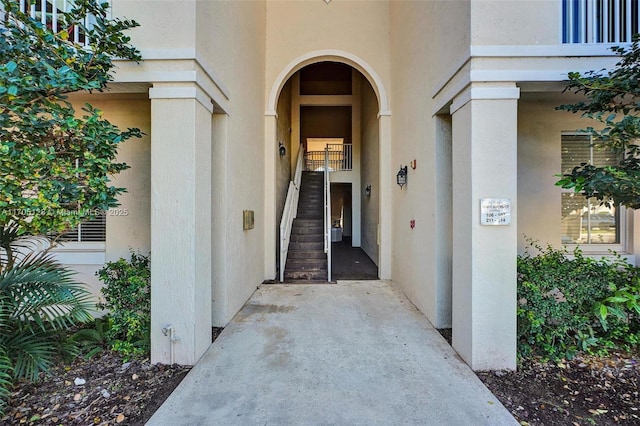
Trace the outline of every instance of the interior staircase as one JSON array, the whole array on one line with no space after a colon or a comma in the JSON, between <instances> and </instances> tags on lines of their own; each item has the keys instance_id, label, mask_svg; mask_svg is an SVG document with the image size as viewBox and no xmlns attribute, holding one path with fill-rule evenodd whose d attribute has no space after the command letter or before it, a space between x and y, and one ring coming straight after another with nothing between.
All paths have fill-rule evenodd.
<instances>
[{"instance_id":1,"label":"interior staircase","mask_svg":"<svg viewBox=\"0 0 640 426\"><path fill-rule=\"evenodd\" d=\"M327 265L327 256L324 249L324 172L303 171L302 176L297 214L293 222L284 276L285 281L326 281L328 276Z\"/></svg>"}]
</instances>

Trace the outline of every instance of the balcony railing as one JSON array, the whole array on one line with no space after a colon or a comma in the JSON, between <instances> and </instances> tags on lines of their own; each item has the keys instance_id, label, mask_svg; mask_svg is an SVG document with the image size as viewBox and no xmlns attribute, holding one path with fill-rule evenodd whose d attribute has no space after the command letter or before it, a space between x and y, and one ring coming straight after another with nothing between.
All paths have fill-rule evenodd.
<instances>
[{"instance_id":1,"label":"balcony railing","mask_svg":"<svg viewBox=\"0 0 640 426\"><path fill-rule=\"evenodd\" d=\"M327 144L328 166L330 171L348 171L352 170L352 144ZM305 170L312 171L324 171L325 167L325 151L309 151L305 153Z\"/></svg>"},{"instance_id":2,"label":"balcony railing","mask_svg":"<svg viewBox=\"0 0 640 426\"><path fill-rule=\"evenodd\" d=\"M639 0L562 0L562 43L620 43L631 42L632 35L639 32L640 13Z\"/></svg>"},{"instance_id":3,"label":"balcony railing","mask_svg":"<svg viewBox=\"0 0 640 426\"><path fill-rule=\"evenodd\" d=\"M69 11L73 6L73 0L37 0L31 4L26 0L19 0L20 10L28 15L32 18L39 21L47 27L57 33L62 31L66 31L70 40L85 46L89 46L89 40L85 33L84 28L90 29L95 24L95 18L92 16L85 17L82 22L69 25L65 25L60 18L64 13Z\"/></svg>"}]
</instances>

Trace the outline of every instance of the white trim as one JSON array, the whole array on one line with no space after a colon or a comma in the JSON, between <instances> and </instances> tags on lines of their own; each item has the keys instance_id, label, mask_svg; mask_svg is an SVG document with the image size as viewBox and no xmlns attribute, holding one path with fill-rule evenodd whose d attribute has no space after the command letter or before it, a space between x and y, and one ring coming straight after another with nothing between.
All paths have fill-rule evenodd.
<instances>
[{"instance_id":1,"label":"white trim","mask_svg":"<svg viewBox=\"0 0 640 426\"><path fill-rule=\"evenodd\" d=\"M472 82L479 81L488 81L492 82L507 81L568 81L568 74L566 71L556 70L476 70L470 72L470 78Z\"/></svg>"},{"instance_id":2,"label":"white trim","mask_svg":"<svg viewBox=\"0 0 640 426\"><path fill-rule=\"evenodd\" d=\"M472 100L504 100L508 99L511 100L520 98L520 89L514 85L513 87L474 87L471 85L454 98L450 110L450 114L454 114L459 109Z\"/></svg>"},{"instance_id":3,"label":"white trim","mask_svg":"<svg viewBox=\"0 0 640 426\"><path fill-rule=\"evenodd\" d=\"M439 82L435 84L432 90L432 97L436 97L439 93L445 89L445 88L456 76L467 64L470 60L472 55L468 51L459 61L450 68L450 72L443 74L447 77L442 78Z\"/></svg>"},{"instance_id":4,"label":"white trim","mask_svg":"<svg viewBox=\"0 0 640 426\"><path fill-rule=\"evenodd\" d=\"M151 71L129 72L118 72L116 75L115 83L131 83L150 82L154 83L161 82L194 82L197 78L197 72L194 70L186 70L182 71Z\"/></svg>"},{"instance_id":5,"label":"white trim","mask_svg":"<svg viewBox=\"0 0 640 426\"><path fill-rule=\"evenodd\" d=\"M140 50L143 60L156 60L179 59L192 59L196 57L196 48L149 48L147 49L142 49Z\"/></svg>"},{"instance_id":6,"label":"white trim","mask_svg":"<svg viewBox=\"0 0 640 426\"><path fill-rule=\"evenodd\" d=\"M630 43L625 43L620 42L616 43L569 43L553 45L500 45L470 46L470 57L586 57L617 56L610 49L615 46L630 45Z\"/></svg>"},{"instance_id":7,"label":"white trim","mask_svg":"<svg viewBox=\"0 0 640 426\"><path fill-rule=\"evenodd\" d=\"M210 65L195 48L159 48L155 49L141 49L141 55L144 60L191 60L195 59L200 65L205 73L212 81L227 99L230 99L230 93L228 88L223 84L221 79Z\"/></svg>"},{"instance_id":8,"label":"white trim","mask_svg":"<svg viewBox=\"0 0 640 426\"><path fill-rule=\"evenodd\" d=\"M149 89L149 99L195 99L207 109L210 113L214 113L214 103L201 88L197 86L189 87L166 87L162 86L160 87L153 87Z\"/></svg>"},{"instance_id":9,"label":"white trim","mask_svg":"<svg viewBox=\"0 0 640 426\"><path fill-rule=\"evenodd\" d=\"M190 57L183 57L193 53L191 49L179 49L174 57L162 59L146 59L137 64L130 61L120 61L113 83L138 83L142 82L161 83L196 83L208 97L214 101L215 105L226 114L230 113L229 91L220 81L211 68L201 62L198 58ZM181 70L163 70L169 61L187 61L180 66ZM173 63L172 68L179 67ZM207 103L203 103L209 111Z\"/></svg>"},{"instance_id":10,"label":"white trim","mask_svg":"<svg viewBox=\"0 0 640 426\"><path fill-rule=\"evenodd\" d=\"M288 64L284 68L276 78L272 86L267 102L265 115L273 115L277 107L277 100L281 90L284 85L293 74L300 69L308 65L319 62L332 60L350 65L362 73L371 84L378 98L380 113L382 115L390 115L387 95L381 78L368 63L358 56L341 50L328 49L310 52L301 55L294 59Z\"/></svg>"},{"instance_id":11,"label":"white trim","mask_svg":"<svg viewBox=\"0 0 640 426\"><path fill-rule=\"evenodd\" d=\"M299 101L300 106L312 106L316 105L327 106L337 106L352 105L354 101L354 95L300 95L299 97L300 103Z\"/></svg>"},{"instance_id":12,"label":"white trim","mask_svg":"<svg viewBox=\"0 0 640 426\"><path fill-rule=\"evenodd\" d=\"M103 265L106 261L106 243L102 242L91 243L87 242L66 242L61 243L50 251L52 257L61 263L67 265Z\"/></svg>"},{"instance_id":13,"label":"white trim","mask_svg":"<svg viewBox=\"0 0 640 426\"><path fill-rule=\"evenodd\" d=\"M629 43L592 43L589 44L526 45L502 45L470 46L469 51L462 55L458 61L451 66L443 78L435 84L431 92L433 98L439 95L471 60L477 58L511 58L509 59L542 57L551 58L613 57L617 55L611 51L612 46L629 45ZM546 70L476 70L471 72L471 81L562 81L567 80L567 72Z\"/></svg>"}]
</instances>

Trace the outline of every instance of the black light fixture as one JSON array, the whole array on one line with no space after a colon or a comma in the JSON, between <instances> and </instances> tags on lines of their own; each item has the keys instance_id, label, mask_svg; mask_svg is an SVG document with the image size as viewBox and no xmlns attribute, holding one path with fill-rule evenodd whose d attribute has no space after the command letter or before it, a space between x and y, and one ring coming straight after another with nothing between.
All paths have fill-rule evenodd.
<instances>
[{"instance_id":1,"label":"black light fixture","mask_svg":"<svg viewBox=\"0 0 640 426\"><path fill-rule=\"evenodd\" d=\"M402 166L401 164L399 172L397 174L397 183L400 187L402 190L403 186L407 183L407 166Z\"/></svg>"},{"instance_id":2,"label":"black light fixture","mask_svg":"<svg viewBox=\"0 0 640 426\"><path fill-rule=\"evenodd\" d=\"M364 191L364 194L366 197L370 197L371 195L371 185L369 185L371 184L367 185Z\"/></svg>"},{"instance_id":3,"label":"black light fixture","mask_svg":"<svg viewBox=\"0 0 640 426\"><path fill-rule=\"evenodd\" d=\"M286 154L286 147L281 143L283 142L279 142L279 153L280 157L284 157Z\"/></svg>"}]
</instances>

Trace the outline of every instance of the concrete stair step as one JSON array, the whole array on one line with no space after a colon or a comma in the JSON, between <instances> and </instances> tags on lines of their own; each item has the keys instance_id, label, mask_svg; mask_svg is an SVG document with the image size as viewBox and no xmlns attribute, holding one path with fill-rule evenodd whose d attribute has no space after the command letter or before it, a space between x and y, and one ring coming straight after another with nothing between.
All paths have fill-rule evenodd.
<instances>
[{"instance_id":1,"label":"concrete stair step","mask_svg":"<svg viewBox=\"0 0 640 426\"><path fill-rule=\"evenodd\" d=\"M286 266L288 271L314 271L323 269L326 270L327 268L327 259L313 258L303 259L305 258L292 258L287 260Z\"/></svg>"},{"instance_id":2,"label":"concrete stair step","mask_svg":"<svg viewBox=\"0 0 640 426\"><path fill-rule=\"evenodd\" d=\"M323 217L321 216L318 218L306 218L296 217L293 222L293 226L310 226L323 227Z\"/></svg>"},{"instance_id":3,"label":"concrete stair step","mask_svg":"<svg viewBox=\"0 0 640 426\"><path fill-rule=\"evenodd\" d=\"M314 242L295 242L291 241L289 245L289 251L298 250L308 251L313 250L324 250L324 241Z\"/></svg>"},{"instance_id":4,"label":"concrete stair step","mask_svg":"<svg viewBox=\"0 0 640 426\"><path fill-rule=\"evenodd\" d=\"M324 235L324 227L320 226L310 226L298 225L294 224L291 231L292 236L295 235Z\"/></svg>"},{"instance_id":5,"label":"concrete stair step","mask_svg":"<svg viewBox=\"0 0 640 426\"><path fill-rule=\"evenodd\" d=\"M324 219L323 215L324 205L324 174L320 172L303 172L297 215L293 222L285 271L285 279L289 281L327 281L327 259L324 250Z\"/></svg>"},{"instance_id":6,"label":"concrete stair step","mask_svg":"<svg viewBox=\"0 0 640 426\"><path fill-rule=\"evenodd\" d=\"M285 280L295 280L314 281L327 280L328 274L327 270L311 271L285 271Z\"/></svg>"},{"instance_id":7,"label":"concrete stair step","mask_svg":"<svg viewBox=\"0 0 640 426\"><path fill-rule=\"evenodd\" d=\"M324 253L324 250L289 250L288 253L287 262L292 259L326 259L327 257L326 253Z\"/></svg>"},{"instance_id":8,"label":"concrete stair step","mask_svg":"<svg viewBox=\"0 0 640 426\"><path fill-rule=\"evenodd\" d=\"M292 234L290 238L290 242L323 242L324 240L324 235L322 234Z\"/></svg>"}]
</instances>

